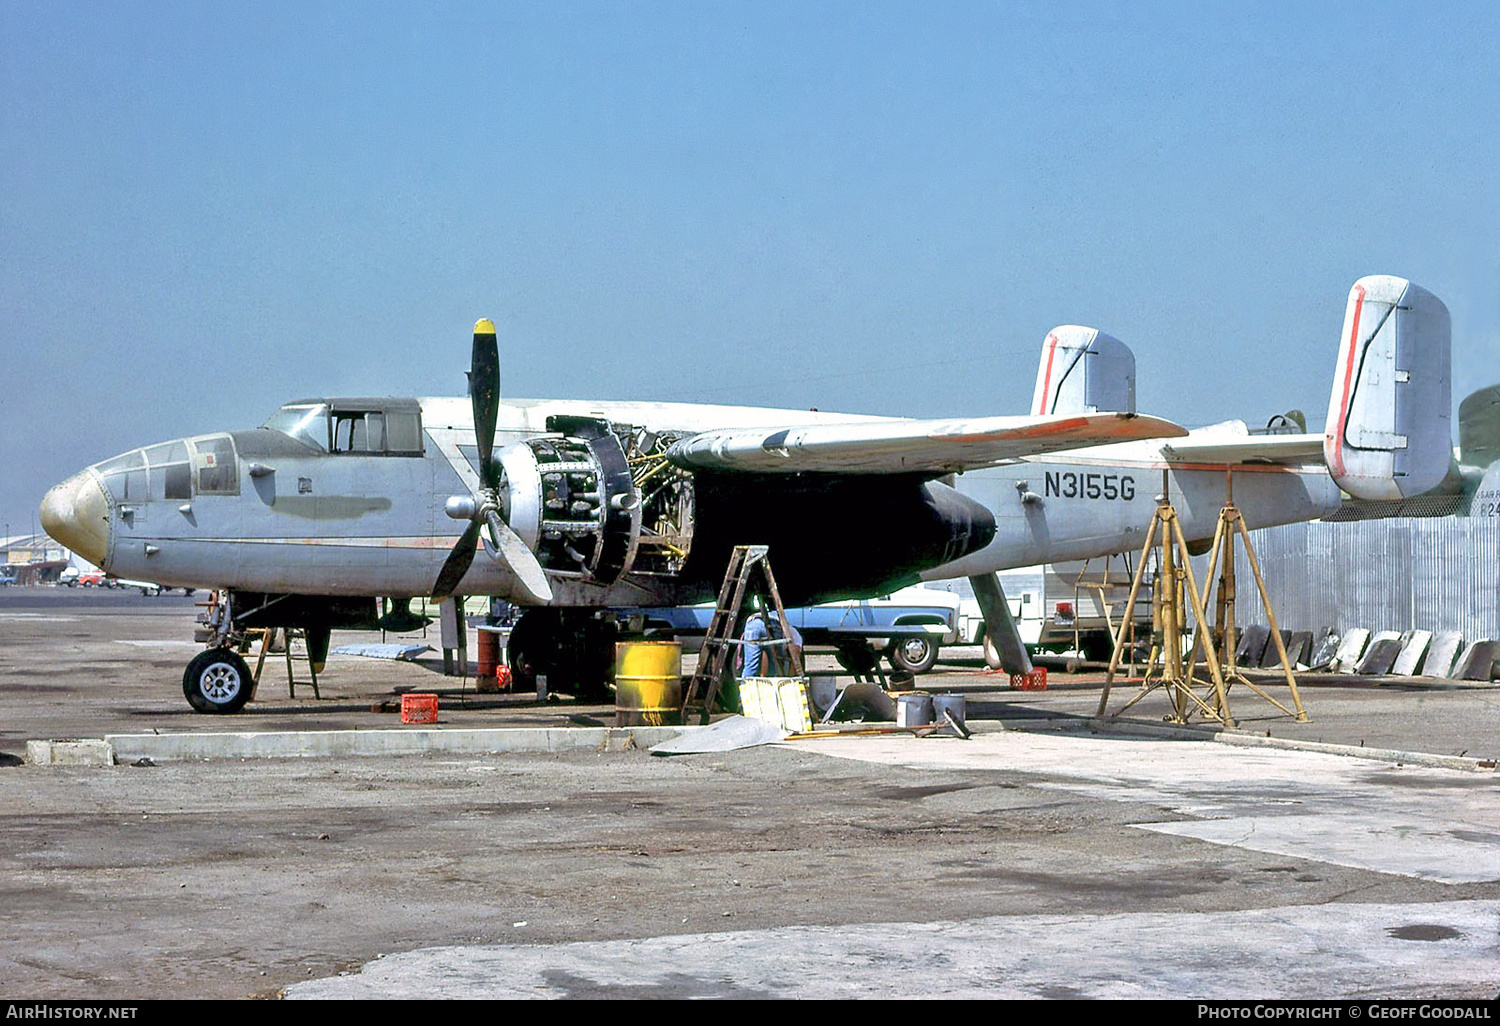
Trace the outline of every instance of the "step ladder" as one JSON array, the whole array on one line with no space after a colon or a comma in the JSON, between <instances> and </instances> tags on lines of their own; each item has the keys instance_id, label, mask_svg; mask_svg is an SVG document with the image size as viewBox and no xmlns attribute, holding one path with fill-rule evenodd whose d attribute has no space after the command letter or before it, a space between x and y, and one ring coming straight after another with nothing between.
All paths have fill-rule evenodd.
<instances>
[{"instance_id":1,"label":"step ladder","mask_svg":"<svg viewBox=\"0 0 1500 1026\"><path fill-rule=\"evenodd\" d=\"M685 694L682 710L683 722L688 722L689 711L696 707L700 710L700 723L707 724L718 695L731 652L743 643L738 636L739 616L750 590L750 580L757 566L763 572L763 591L759 591L774 609L781 628L781 638L769 644L789 644L790 632L783 605L768 559L768 546L736 546L731 555L716 603L715 610L699 651L697 665ZM791 648L792 673L801 677L803 670L800 652Z\"/></svg>"},{"instance_id":2,"label":"step ladder","mask_svg":"<svg viewBox=\"0 0 1500 1026\"><path fill-rule=\"evenodd\" d=\"M257 686L269 651L278 630L284 634L284 649L288 681L289 697L295 698L294 641L300 640L303 645L303 653L295 657L307 663L315 699L320 699L316 669L313 664L307 649L305 631L297 628L253 628L245 632L247 638L258 634L260 639L259 651L252 675L252 683Z\"/></svg>"}]
</instances>

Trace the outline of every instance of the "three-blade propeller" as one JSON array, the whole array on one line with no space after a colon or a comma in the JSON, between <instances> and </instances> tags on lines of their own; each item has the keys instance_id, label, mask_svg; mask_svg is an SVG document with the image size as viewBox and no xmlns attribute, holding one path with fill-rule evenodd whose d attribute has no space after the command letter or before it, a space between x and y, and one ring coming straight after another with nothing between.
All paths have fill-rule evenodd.
<instances>
[{"instance_id":1,"label":"three-blade propeller","mask_svg":"<svg viewBox=\"0 0 1500 1026\"><path fill-rule=\"evenodd\" d=\"M553 594L541 565L534 554L502 518L498 491L502 470L493 453L499 403L499 359L495 326L486 318L475 324L469 381L478 451L480 487L473 495L449 497L445 508L449 517L471 521L445 561L432 591L435 598L444 599L453 593L472 564L481 531L486 531L486 552L509 569L532 604L548 604Z\"/></svg>"}]
</instances>

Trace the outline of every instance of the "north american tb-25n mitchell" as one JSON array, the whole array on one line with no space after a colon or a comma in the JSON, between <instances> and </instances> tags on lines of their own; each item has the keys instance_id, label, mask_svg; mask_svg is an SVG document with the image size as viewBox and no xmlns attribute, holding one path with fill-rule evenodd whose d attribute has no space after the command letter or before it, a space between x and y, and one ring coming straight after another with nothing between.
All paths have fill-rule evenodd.
<instances>
[{"instance_id":1,"label":"north american tb-25n mitchell","mask_svg":"<svg viewBox=\"0 0 1500 1026\"><path fill-rule=\"evenodd\" d=\"M1238 422L1195 431L1134 412L1134 358L1121 342L1092 329L1058 328L1045 341L1029 416L925 420L679 403L509 400L500 399L498 344L490 321L475 325L469 398L317 398L287 403L256 430L213 433L137 449L87 468L50 490L41 505L42 524L55 539L112 573L228 594L217 635L184 674L184 693L201 712L234 712L250 697L249 672L234 646L251 627L303 628L313 661L325 659L331 629L376 627L380 597L495 595L527 607L510 638L510 660L520 681L540 672L580 690L599 689L608 679L616 627L606 608L690 604L714 597L734 545L770 545L782 596L790 605L878 595L921 579L967 576L974 582L992 632L1012 663L1025 661L994 575L999 569L1108 554L1138 548L1165 475L1189 540L1212 537L1228 466L1237 466L1236 500L1251 526L1315 519L1338 508L1342 489L1370 501L1408 497L1434 487L1449 469L1449 315L1440 300L1402 278L1362 278L1350 294L1325 434L1254 434Z\"/></svg>"}]
</instances>

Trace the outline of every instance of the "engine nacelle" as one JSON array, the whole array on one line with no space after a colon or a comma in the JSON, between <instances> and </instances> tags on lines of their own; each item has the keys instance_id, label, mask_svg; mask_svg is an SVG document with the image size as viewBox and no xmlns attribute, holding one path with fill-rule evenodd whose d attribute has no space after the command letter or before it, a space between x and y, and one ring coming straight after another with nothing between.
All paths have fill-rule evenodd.
<instances>
[{"instance_id":1,"label":"engine nacelle","mask_svg":"<svg viewBox=\"0 0 1500 1026\"><path fill-rule=\"evenodd\" d=\"M576 574L604 585L612 584L633 565L640 534L640 501L622 445L603 420L552 417L546 422L550 434L521 442L500 453L503 474L501 490L507 522L548 571Z\"/></svg>"}]
</instances>

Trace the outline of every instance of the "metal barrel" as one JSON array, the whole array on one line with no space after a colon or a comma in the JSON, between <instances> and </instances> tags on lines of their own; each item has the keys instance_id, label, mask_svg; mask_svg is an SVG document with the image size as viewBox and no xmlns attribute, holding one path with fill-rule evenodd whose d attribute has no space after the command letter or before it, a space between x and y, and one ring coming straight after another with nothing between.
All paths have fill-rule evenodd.
<instances>
[{"instance_id":1,"label":"metal barrel","mask_svg":"<svg viewBox=\"0 0 1500 1026\"><path fill-rule=\"evenodd\" d=\"M682 685L682 645L675 641L628 641L616 643L615 685L616 691L616 726L648 726L675 725L681 723Z\"/></svg>"},{"instance_id":2,"label":"metal barrel","mask_svg":"<svg viewBox=\"0 0 1500 1026\"><path fill-rule=\"evenodd\" d=\"M483 692L495 692L500 690L496 677L500 649L499 636L495 631L481 628L478 633L476 680L476 690Z\"/></svg>"}]
</instances>

